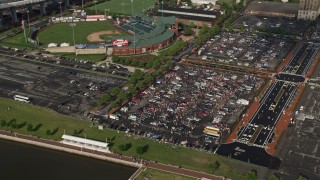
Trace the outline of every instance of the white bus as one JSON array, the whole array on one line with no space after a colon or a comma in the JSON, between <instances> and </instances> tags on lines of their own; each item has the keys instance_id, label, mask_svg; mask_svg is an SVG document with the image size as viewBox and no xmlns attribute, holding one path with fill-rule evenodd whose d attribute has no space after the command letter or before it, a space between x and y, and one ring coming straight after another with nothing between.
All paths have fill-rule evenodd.
<instances>
[{"instance_id":1,"label":"white bus","mask_svg":"<svg viewBox=\"0 0 320 180\"><path fill-rule=\"evenodd\" d=\"M30 103L30 98L28 97L23 96L19 95L14 95L14 100L20 101L23 102Z\"/></svg>"}]
</instances>

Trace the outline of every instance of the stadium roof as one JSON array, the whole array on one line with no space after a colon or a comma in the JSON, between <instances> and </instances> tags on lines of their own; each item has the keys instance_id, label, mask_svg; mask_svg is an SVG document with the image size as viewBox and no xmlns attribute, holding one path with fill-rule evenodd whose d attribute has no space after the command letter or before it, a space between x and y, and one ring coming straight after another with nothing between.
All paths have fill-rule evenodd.
<instances>
[{"instance_id":1,"label":"stadium roof","mask_svg":"<svg viewBox=\"0 0 320 180\"><path fill-rule=\"evenodd\" d=\"M197 9L192 9L180 8L172 7L166 6L168 7L163 7L164 12L165 11L169 11L183 13L191 13L197 15L216 15L216 16L220 15L220 12L214 11L208 11ZM162 11L162 8L161 8L157 11L160 12Z\"/></svg>"},{"instance_id":2,"label":"stadium roof","mask_svg":"<svg viewBox=\"0 0 320 180\"><path fill-rule=\"evenodd\" d=\"M163 24L172 25L170 24L175 24L176 18L177 17L170 15L172 16L162 17L157 16L159 17L155 19L156 24L161 24L159 23Z\"/></svg>"},{"instance_id":3,"label":"stadium roof","mask_svg":"<svg viewBox=\"0 0 320 180\"><path fill-rule=\"evenodd\" d=\"M213 18L203 17L197 16L181 15L174 15L179 19L185 19L197 21L210 22L215 22L213 21L217 18ZM163 15L164 17L171 16L173 15L168 13L163 13ZM155 15L158 16L162 16L162 13L159 12Z\"/></svg>"},{"instance_id":4,"label":"stadium roof","mask_svg":"<svg viewBox=\"0 0 320 180\"><path fill-rule=\"evenodd\" d=\"M299 4L297 3L287 3L277 2L261 1L263 2L258 1L254 1L250 3L246 9L246 11L257 11L275 13L293 14L297 14L299 9Z\"/></svg>"}]
</instances>

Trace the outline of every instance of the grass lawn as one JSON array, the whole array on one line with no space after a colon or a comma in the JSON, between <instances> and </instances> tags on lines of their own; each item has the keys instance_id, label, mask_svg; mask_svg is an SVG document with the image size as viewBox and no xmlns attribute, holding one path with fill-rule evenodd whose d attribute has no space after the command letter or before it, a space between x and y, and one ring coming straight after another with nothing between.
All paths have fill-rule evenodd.
<instances>
[{"instance_id":1,"label":"grass lawn","mask_svg":"<svg viewBox=\"0 0 320 180\"><path fill-rule=\"evenodd\" d=\"M73 58L77 60L80 60L87 61L95 63L105 60L106 58L104 54L82 54L76 55L73 53L52 53L50 54L61 56Z\"/></svg>"},{"instance_id":2,"label":"grass lawn","mask_svg":"<svg viewBox=\"0 0 320 180\"><path fill-rule=\"evenodd\" d=\"M33 132L28 131L26 125L18 129L14 129L10 127L0 125L1 129L11 130L19 133L37 136L48 139L59 140L64 133L72 135L76 131L82 130L81 136L102 141L105 141L107 137L111 145L111 150L116 153L120 153L124 155L137 157L136 147L148 144L149 148L147 152L141 155L142 158L157 161L162 163L175 165L195 170L204 171L208 173L212 173L208 165L218 160L221 164L218 170L213 173L215 174L225 176L232 179L241 179L244 177L244 173L240 173L234 169L237 169L242 166L244 162L241 162L215 155L187 148L179 147L174 147L170 144L164 144L144 138L138 138L112 129L98 130L97 126L91 126L90 121L75 119L74 118L56 113L52 110L4 98L0 98L0 120L4 118L7 122L14 118L15 118L18 124L32 124L34 127L40 124L43 124L37 131ZM126 151L122 151L118 148L120 144L131 143L132 147ZM47 135L47 129L52 131L58 127L58 131L53 135ZM9 106L10 110L6 111Z\"/></svg>"},{"instance_id":3,"label":"grass lawn","mask_svg":"<svg viewBox=\"0 0 320 180\"><path fill-rule=\"evenodd\" d=\"M144 178L148 178L150 180L184 180L197 180L194 178L185 176L168 172L162 171L156 169L148 168L148 169L140 173L136 180L144 180Z\"/></svg>"},{"instance_id":4,"label":"grass lawn","mask_svg":"<svg viewBox=\"0 0 320 180\"><path fill-rule=\"evenodd\" d=\"M131 15L132 13L132 7L131 0L111 0L109 1L97 4L96 6L97 10L104 12L106 8L107 9L110 9L110 12L120 14ZM133 9L134 13L141 13L141 12L149 9L154 6L154 4L156 0L133 0ZM95 10L95 6L88 8L94 11Z\"/></svg>"},{"instance_id":5,"label":"grass lawn","mask_svg":"<svg viewBox=\"0 0 320 180\"><path fill-rule=\"evenodd\" d=\"M50 43L61 43L66 42L72 44L73 44L73 31L71 26L69 26L69 23L58 23L49 26L40 31L38 35L38 38L41 44L45 44L46 45ZM75 42L78 43L90 43L87 39L88 35L95 32L113 30L118 30L112 26L108 21L97 21L95 22L82 22L76 23L76 26L74 27L75 33Z\"/></svg>"},{"instance_id":6,"label":"grass lawn","mask_svg":"<svg viewBox=\"0 0 320 180\"><path fill-rule=\"evenodd\" d=\"M28 48L32 48L35 47L34 45L30 43L26 43L24 35L24 33L23 31L19 33L13 37L7 38L2 41L0 41L0 46L4 46L9 47L20 49ZM26 28L26 33L28 32L28 28Z\"/></svg>"}]
</instances>

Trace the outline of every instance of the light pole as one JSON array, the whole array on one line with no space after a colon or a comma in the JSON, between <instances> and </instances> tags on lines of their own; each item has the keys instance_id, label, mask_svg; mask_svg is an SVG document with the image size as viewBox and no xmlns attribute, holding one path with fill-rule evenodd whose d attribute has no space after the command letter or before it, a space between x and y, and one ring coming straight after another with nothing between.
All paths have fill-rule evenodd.
<instances>
[{"instance_id":1,"label":"light pole","mask_svg":"<svg viewBox=\"0 0 320 180\"><path fill-rule=\"evenodd\" d=\"M104 9L105 15L106 20L107 19L107 15L106 13L107 11L109 15L110 9Z\"/></svg>"},{"instance_id":2,"label":"light pole","mask_svg":"<svg viewBox=\"0 0 320 180\"><path fill-rule=\"evenodd\" d=\"M82 10L84 5L84 0L82 0Z\"/></svg>"},{"instance_id":3,"label":"light pole","mask_svg":"<svg viewBox=\"0 0 320 180\"><path fill-rule=\"evenodd\" d=\"M95 5L95 15L97 15L97 11L96 4L97 1L93 1Z\"/></svg>"},{"instance_id":4,"label":"light pole","mask_svg":"<svg viewBox=\"0 0 320 180\"><path fill-rule=\"evenodd\" d=\"M62 2L59 2L60 8L60 15L62 18L62 7L61 6Z\"/></svg>"},{"instance_id":5,"label":"light pole","mask_svg":"<svg viewBox=\"0 0 320 180\"><path fill-rule=\"evenodd\" d=\"M162 18L163 16L163 1L161 1L162 7Z\"/></svg>"},{"instance_id":6,"label":"light pole","mask_svg":"<svg viewBox=\"0 0 320 180\"><path fill-rule=\"evenodd\" d=\"M76 23L70 23L69 26L71 26L73 31L73 43L75 49L75 37L74 28L76 25Z\"/></svg>"},{"instance_id":7,"label":"light pole","mask_svg":"<svg viewBox=\"0 0 320 180\"><path fill-rule=\"evenodd\" d=\"M29 33L30 35L30 23L29 14L29 10L27 10L27 14L28 22Z\"/></svg>"},{"instance_id":8,"label":"light pole","mask_svg":"<svg viewBox=\"0 0 320 180\"><path fill-rule=\"evenodd\" d=\"M133 26L134 28L134 55L136 52L136 45L135 47L136 41L135 34L136 34L135 30L135 26ZM133 16L133 0L131 0L132 4L132 18Z\"/></svg>"}]
</instances>

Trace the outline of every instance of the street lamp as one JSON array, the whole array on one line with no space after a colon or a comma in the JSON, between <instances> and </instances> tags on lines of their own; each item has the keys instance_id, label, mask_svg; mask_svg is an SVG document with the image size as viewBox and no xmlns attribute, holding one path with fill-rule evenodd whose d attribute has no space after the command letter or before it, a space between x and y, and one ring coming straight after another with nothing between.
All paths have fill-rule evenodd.
<instances>
[{"instance_id":1,"label":"street lamp","mask_svg":"<svg viewBox=\"0 0 320 180\"><path fill-rule=\"evenodd\" d=\"M84 5L84 0L82 0L82 10Z\"/></svg>"},{"instance_id":2,"label":"street lamp","mask_svg":"<svg viewBox=\"0 0 320 180\"><path fill-rule=\"evenodd\" d=\"M162 7L162 18L163 16L163 1L161 1Z\"/></svg>"},{"instance_id":3,"label":"street lamp","mask_svg":"<svg viewBox=\"0 0 320 180\"><path fill-rule=\"evenodd\" d=\"M93 1L95 5L95 13L97 16L97 12L96 3L97 1Z\"/></svg>"},{"instance_id":4,"label":"street lamp","mask_svg":"<svg viewBox=\"0 0 320 180\"><path fill-rule=\"evenodd\" d=\"M73 31L73 43L75 49L75 37L74 28L76 25L76 23L70 23L69 26L71 26Z\"/></svg>"},{"instance_id":5,"label":"street lamp","mask_svg":"<svg viewBox=\"0 0 320 180\"><path fill-rule=\"evenodd\" d=\"M60 8L60 15L62 18L62 7L61 6L62 2L59 2Z\"/></svg>"},{"instance_id":6,"label":"street lamp","mask_svg":"<svg viewBox=\"0 0 320 180\"><path fill-rule=\"evenodd\" d=\"M30 32L30 23L29 14L29 10L27 10L27 14L28 22L29 34Z\"/></svg>"},{"instance_id":7,"label":"street lamp","mask_svg":"<svg viewBox=\"0 0 320 180\"><path fill-rule=\"evenodd\" d=\"M109 15L110 9L104 9L105 14L105 18L107 18L106 12L108 12Z\"/></svg>"}]
</instances>

